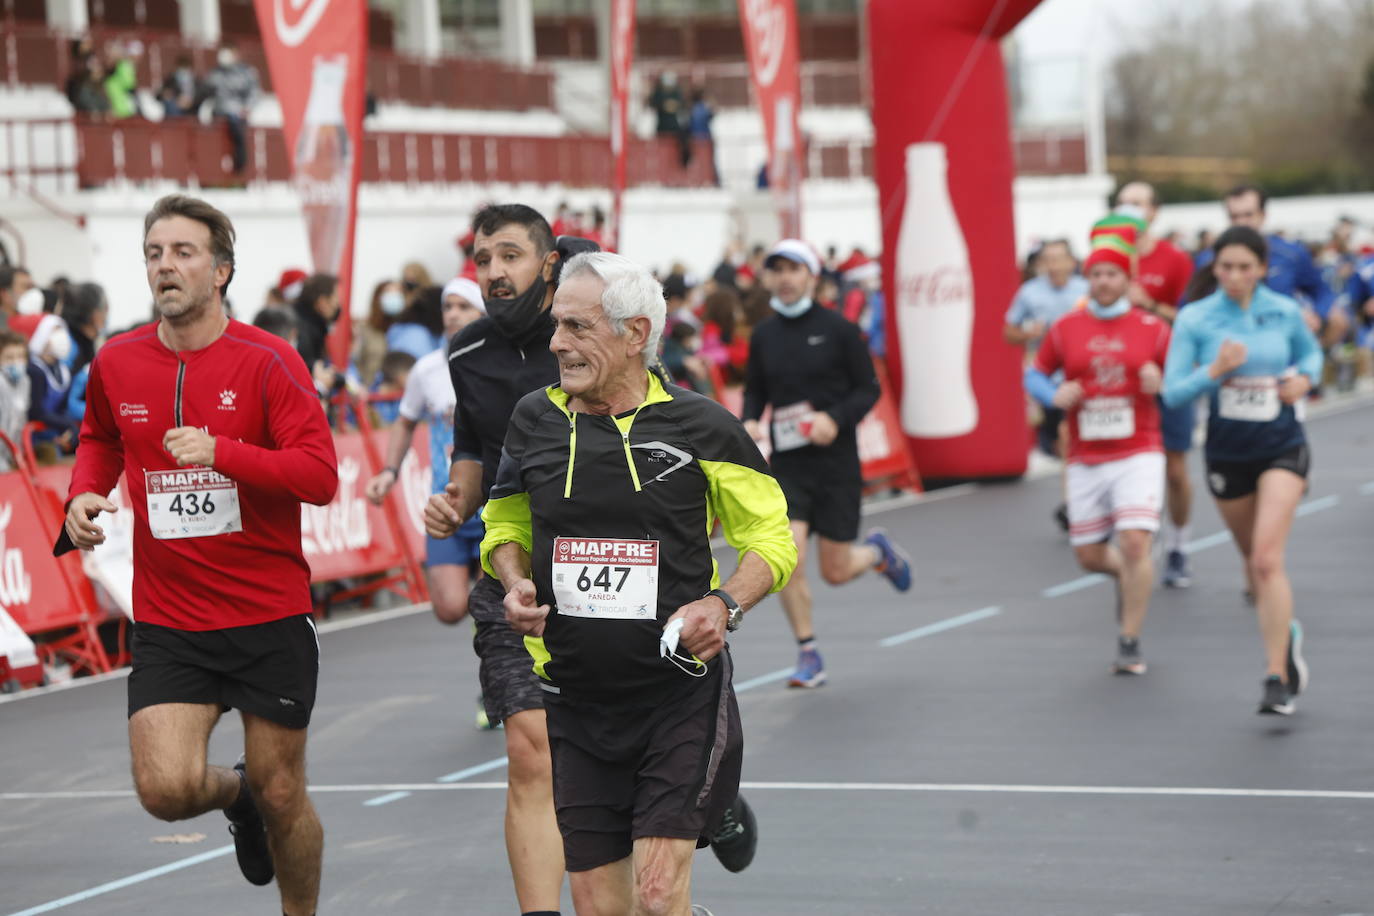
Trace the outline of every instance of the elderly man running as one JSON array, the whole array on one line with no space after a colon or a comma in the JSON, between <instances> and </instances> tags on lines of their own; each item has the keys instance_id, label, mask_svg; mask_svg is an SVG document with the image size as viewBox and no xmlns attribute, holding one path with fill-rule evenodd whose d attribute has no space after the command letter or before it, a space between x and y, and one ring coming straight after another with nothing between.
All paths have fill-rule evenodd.
<instances>
[{"instance_id":1,"label":"elderly man running","mask_svg":"<svg viewBox=\"0 0 1374 916\"><path fill-rule=\"evenodd\" d=\"M483 565L506 587L506 616L525 637L543 688L554 774L554 799L575 904L579 913L684 912L689 908L692 850L705 845L736 803L742 760L742 736L725 639L751 605L785 584L797 561L783 495L742 425L721 406L662 381L646 367L654 356L666 317L662 290L648 272L621 256L593 252L575 257L565 267L552 307L555 331L549 347L558 359L560 382L522 397L512 417L496 481L484 512ZM722 587L708 539L716 519L739 554L739 567Z\"/></svg>"}]
</instances>

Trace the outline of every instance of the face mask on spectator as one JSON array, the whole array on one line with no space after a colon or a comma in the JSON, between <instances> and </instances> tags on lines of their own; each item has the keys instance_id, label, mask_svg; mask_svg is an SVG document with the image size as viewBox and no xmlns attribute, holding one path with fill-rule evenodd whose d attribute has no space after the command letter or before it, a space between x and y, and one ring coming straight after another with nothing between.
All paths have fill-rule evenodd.
<instances>
[{"instance_id":1,"label":"face mask on spectator","mask_svg":"<svg viewBox=\"0 0 1374 916\"><path fill-rule=\"evenodd\" d=\"M233 65L235 61L235 56L233 51L228 49L221 49L217 55L217 61L220 66L227 67Z\"/></svg>"},{"instance_id":2,"label":"face mask on spectator","mask_svg":"<svg viewBox=\"0 0 1374 916\"><path fill-rule=\"evenodd\" d=\"M403 292L396 290L390 290L383 293L380 299L380 304L383 312L387 315L393 316L398 315L405 309L405 298Z\"/></svg>"},{"instance_id":3,"label":"face mask on spectator","mask_svg":"<svg viewBox=\"0 0 1374 916\"><path fill-rule=\"evenodd\" d=\"M18 386L25 375L25 365L21 363L10 362L3 365L3 376L11 385Z\"/></svg>"},{"instance_id":4,"label":"face mask on spectator","mask_svg":"<svg viewBox=\"0 0 1374 916\"><path fill-rule=\"evenodd\" d=\"M46 354L59 362L65 361L70 354L72 342L68 331L64 328L57 328L52 334L45 349Z\"/></svg>"}]
</instances>

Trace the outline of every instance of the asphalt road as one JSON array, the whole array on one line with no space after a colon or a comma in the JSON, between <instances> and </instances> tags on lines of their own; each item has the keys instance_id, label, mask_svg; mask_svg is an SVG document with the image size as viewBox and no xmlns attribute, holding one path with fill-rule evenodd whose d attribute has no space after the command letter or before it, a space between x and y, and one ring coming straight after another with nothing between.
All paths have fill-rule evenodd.
<instances>
[{"instance_id":1,"label":"asphalt road","mask_svg":"<svg viewBox=\"0 0 1374 916\"><path fill-rule=\"evenodd\" d=\"M818 634L832 683L809 693L784 688L796 652L776 600L759 606L733 641L746 737L745 789L759 815L763 840L752 868L730 876L704 850L696 859L694 898L720 916L824 914L1374 914L1374 729L1370 729L1370 564L1374 481L1374 408L1366 403L1312 420L1313 484L1290 543L1289 562L1314 679L1291 720L1255 715L1264 663L1252 611L1243 604L1238 559L1201 484L1197 454L1192 589L1156 592L1142 642L1151 672L1138 680L1109 676L1114 640L1111 588L1079 571L1049 516L1059 497L1055 478L944 491L933 499L880 506L870 521L885 526L917 558L918 584L904 597L873 576L836 590L816 581ZM503 734L473 728L477 680L467 625L445 630L424 610L342 628L325 626L323 674L311 737L310 776L327 835L322 914L507 914L516 912L503 850ZM130 792L122 678L0 702L0 916L275 913L275 890L251 888L238 874L220 813L171 826L144 814ZM212 759L230 764L242 745L238 719L226 716L212 740Z\"/></svg>"}]
</instances>

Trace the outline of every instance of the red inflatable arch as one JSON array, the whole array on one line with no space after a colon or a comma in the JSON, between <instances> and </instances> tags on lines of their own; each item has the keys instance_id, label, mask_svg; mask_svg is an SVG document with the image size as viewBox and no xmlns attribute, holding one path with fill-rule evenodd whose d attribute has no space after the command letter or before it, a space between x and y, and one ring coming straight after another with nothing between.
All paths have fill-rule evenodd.
<instances>
[{"instance_id":1,"label":"red inflatable arch","mask_svg":"<svg viewBox=\"0 0 1374 916\"><path fill-rule=\"evenodd\" d=\"M1002 477L1024 473L1028 450L1019 353L1001 340L1002 316L1016 288L1012 184L1014 168L1004 70L999 41L1038 4L1038 0L868 0L868 21L876 150L876 174L882 218L888 359L901 407L902 421L921 475L928 479Z\"/></svg>"}]
</instances>

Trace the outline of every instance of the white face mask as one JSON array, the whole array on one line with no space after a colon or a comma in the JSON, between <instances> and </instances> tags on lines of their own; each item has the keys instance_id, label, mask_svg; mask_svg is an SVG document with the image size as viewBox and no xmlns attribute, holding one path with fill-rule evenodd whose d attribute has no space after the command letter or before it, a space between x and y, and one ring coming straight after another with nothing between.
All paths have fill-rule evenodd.
<instances>
[{"instance_id":1,"label":"white face mask","mask_svg":"<svg viewBox=\"0 0 1374 916\"><path fill-rule=\"evenodd\" d=\"M39 314L43 311L44 301L43 291L37 287L32 287L19 297L17 304L17 312L22 315L32 315Z\"/></svg>"},{"instance_id":2,"label":"white face mask","mask_svg":"<svg viewBox=\"0 0 1374 916\"><path fill-rule=\"evenodd\" d=\"M69 334L65 327L57 329L53 332L45 348L45 353L59 362L64 362L71 353L72 342Z\"/></svg>"},{"instance_id":3,"label":"white face mask","mask_svg":"<svg viewBox=\"0 0 1374 916\"><path fill-rule=\"evenodd\" d=\"M221 49L217 55L217 61L220 66L227 67L233 65L235 61L235 57L234 52L228 49Z\"/></svg>"},{"instance_id":4,"label":"white face mask","mask_svg":"<svg viewBox=\"0 0 1374 916\"><path fill-rule=\"evenodd\" d=\"M380 305L383 312L387 315L393 316L398 315L404 310L406 304L404 294L398 290L390 290L383 293L380 299Z\"/></svg>"}]
</instances>

